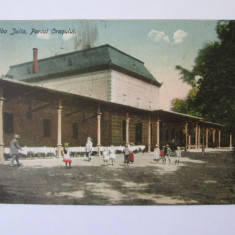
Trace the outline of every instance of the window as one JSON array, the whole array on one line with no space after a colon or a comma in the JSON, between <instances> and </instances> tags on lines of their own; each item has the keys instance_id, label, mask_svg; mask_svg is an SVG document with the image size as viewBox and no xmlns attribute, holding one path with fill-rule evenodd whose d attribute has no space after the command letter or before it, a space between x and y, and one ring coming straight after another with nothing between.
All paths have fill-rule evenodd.
<instances>
[{"instance_id":1,"label":"window","mask_svg":"<svg viewBox=\"0 0 235 235\"><path fill-rule=\"evenodd\" d=\"M13 124L13 114L11 113L4 113L4 118L3 116L4 120L4 133L9 134L10 134L14 133Z\"/></svg>"},{"instance_id":2,"label":"window","mask_svg":"<svg viewBox=\"0 0 235 235\"><path fill-rule=\"evenodd\" d=\"M73 59L69 58L68 63L69 66L72 66L72 60Z\"/></svg>"},{"instance_id":3,"label":"window","mask_svg":"<svg viewBox=\"0 0 235 235\"><path fill-rule=\"evenodd\" d=\"M137 123L136 126L136 144L141 144L142 142L142 123Z\"/></svg>"},{"instance_id":4,"label":"window","mask_svg":"<svg viewBox=\"0 0 235 235\"><path fill-rule=\"evenodd\" d=\"M49 138L50 136L51 138L51 133L50 128L51 130L51 124L50 119L43 119L43 137Z\"/></svg>"},{"instance_id":5,"label":"window","mask_svg":"<svg viewBox=\"0 0 235 235\"><path fill-rule=\"evenodd\" d=\"M126 120L123 120L122 123L122 141L126 141Z\"/></svg>"},{"instance_id":6,"label":"window","mask_svg":"<svg viewBox=\"0 0 235 235\"><path fill-rule=\"evenodd\" d=\"M126 105L127 103L127 95L123 94L123 97L122 104Z\"/></svg>"},{"instance_id":7,"label":"window","mask_svg":"<svg viewBox=\"0 0 235 235\"><path fill-rule=\"evenodd\" d=\"M152 103L153 102L149 101L149 109L152 110Z\"/></svg>"},{"instance_id":8,"label":"window","mask_svg":"<svg viewBox=\"0 0 235 235\"><path fill-rule=\"evenodd\" d=\"M72 128L73 133L73 137L74 139L78 139L78 123L73 123L72 127L73 129Z\"/></svg>"},{"instance_id":9,"label":"window","mask_svg":"<svg viewBox=\"0 0 235 235\"><path fill-rule=\"evenodd\" d=\"M139 98L137 98L137 107L140 108L141 106L141 99Z\"/></svg>"}]
</instances>

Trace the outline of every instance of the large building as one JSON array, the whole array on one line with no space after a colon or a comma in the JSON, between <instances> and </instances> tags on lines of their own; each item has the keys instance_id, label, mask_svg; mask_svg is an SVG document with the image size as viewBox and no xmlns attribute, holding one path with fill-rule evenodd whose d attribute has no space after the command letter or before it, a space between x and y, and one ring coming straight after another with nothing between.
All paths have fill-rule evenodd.
<instances>
[{"instance_id":1,"label":"large building","mask_svg":"<svg viewBox=\"0 0 235 235\"><path fill-rule=\"evenodd\" d=\"M159 109L159 89L161 85L146 68L143 62L116 49L108 45L102 46L60 55L40 60L37 60L38 55L38 51L35 47L33 54L34 61L17 65L11 66L7 76L14 79L41 85L50 88L103 100L135 107L152 110Z\"/></svg>"},{"instance_id":2,"label":"large building","mask_svg":"<svg viewBox=\"0 0 235 235\"><path fill-rule=\"evenodd\" d=\"M146 68L143 62L108 45L98 47L38 60L38 50L33 48L33 61L11 66L6 76L0 80L0 159L3 159L3 152L4 146L9 146L10 141L15 133L21 134L21 146L57 146L59 154L62 145L67 141L72 146L84 146L88 136L92 137L96 146L123 145L127 144L146 145L148 152L156 145L171 144L197 148L202 146L221 146L221 125L207 122L199 118L159 109L159 90L161 85Z\"/></svg>"}]
</instances>

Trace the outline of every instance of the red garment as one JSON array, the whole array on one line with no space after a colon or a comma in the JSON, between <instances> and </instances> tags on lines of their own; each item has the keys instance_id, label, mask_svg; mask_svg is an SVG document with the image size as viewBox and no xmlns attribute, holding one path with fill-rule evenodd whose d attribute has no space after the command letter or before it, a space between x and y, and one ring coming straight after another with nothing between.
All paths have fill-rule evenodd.
<instances>
[{"instance_id":1,"label":"red garment","mask_svg":"<svg viewBox=\"0 0 235 235\"><path fill-rule=\"evenodd\" d=\"M130 156L130 162L132 162L133 164L134 160L134 155L131 151Z\"/></svg>"},{"instance_id":2,"label":"red garment","mask_svg":"<svg viewBox=\"0 0 235 235\"><path fill-rule=\"evenodd\" d=\"M163 150L161 150L160 155L162 157L166 156L165 155L165 151Z\"/></svg>"},{"instance_id":3,"label":"red garment","mask_svg":"<svg viewBox=\"0 0 235 235\"><path fill-rule=\"evenodd\" d=\"M72 163L72 160L70 159L64 159L63 161L67 163Z\"/></svg>"}]
</instances>

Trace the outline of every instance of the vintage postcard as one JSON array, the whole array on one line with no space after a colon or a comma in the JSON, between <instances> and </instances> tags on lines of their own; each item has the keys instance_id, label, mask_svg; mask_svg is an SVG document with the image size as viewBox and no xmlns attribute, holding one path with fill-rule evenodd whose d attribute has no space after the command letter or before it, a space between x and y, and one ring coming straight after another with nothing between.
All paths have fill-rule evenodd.
<instances>
[{"instance_id":1,"label":"vintage postcard","mask_svg":"<svg viewBox=\"0 0 235 235\"><path fill-rule=\"evenodd\" d=\"M0 21L0 112L0 204L96 205L186 205L235 204L234 152L234 101L232 95L234 91L234 36L235 22L231 20L224 21L214 20L58 20Z\"/></svg>"}]
</instances>

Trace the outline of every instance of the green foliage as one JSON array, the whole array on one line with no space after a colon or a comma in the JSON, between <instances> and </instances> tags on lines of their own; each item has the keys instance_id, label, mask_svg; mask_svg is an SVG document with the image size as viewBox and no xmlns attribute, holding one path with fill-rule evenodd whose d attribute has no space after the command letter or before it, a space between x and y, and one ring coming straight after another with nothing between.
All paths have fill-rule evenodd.
<instances>
[{"instance_id":1,"label":"green foliage","mask_svg":"<svg viewBox=\"0 0 235 235\"><path fill-rule=\"evenodd\" d=\"M172 110L184 113L203 117L204 118L209 121L216 122L229 126L231 129L234 128L235 106L235 21L219 21L216 28L219 40L205 45L198 53L198 55L195 60L195 64L192 71L185 69L180 66L176 66L176 69L180 71L181 79L191 85L192 89L184 100L176 99L172 101ZM198 80L196 80L196 76L200 76Z\"/></svg>"},{"instance_id":2,"label":"green foliage","mask_svg":"<svg viewBox=\"0 0 235 235\"><path fill-rule=\"evenodd\" d=\"M196 96L198 92L198 88L194 87L196 88L191 89L188 94L186 98L184 99L179 99L177 98L172 100L171 105L172 112L173 111L183 113L194 116L201 117L201 113L200 108L202 107L198 106L195 107L195 102Z\"/></svg>"},{"instance_id":3,"label":"green foliage","mask_svg":"<svg viewBox=\"0 0 235 235\"><path fill-rule=\"evenodd\" d=\"M193 86L191 87L195 87L196 85L195 78L195 74L193 72L186 69L178 65L176 66L176 70L178 70L181 76L180 79L184 81L182 82L188 83L186 84Z\"/></svg>"}]
</instances>

